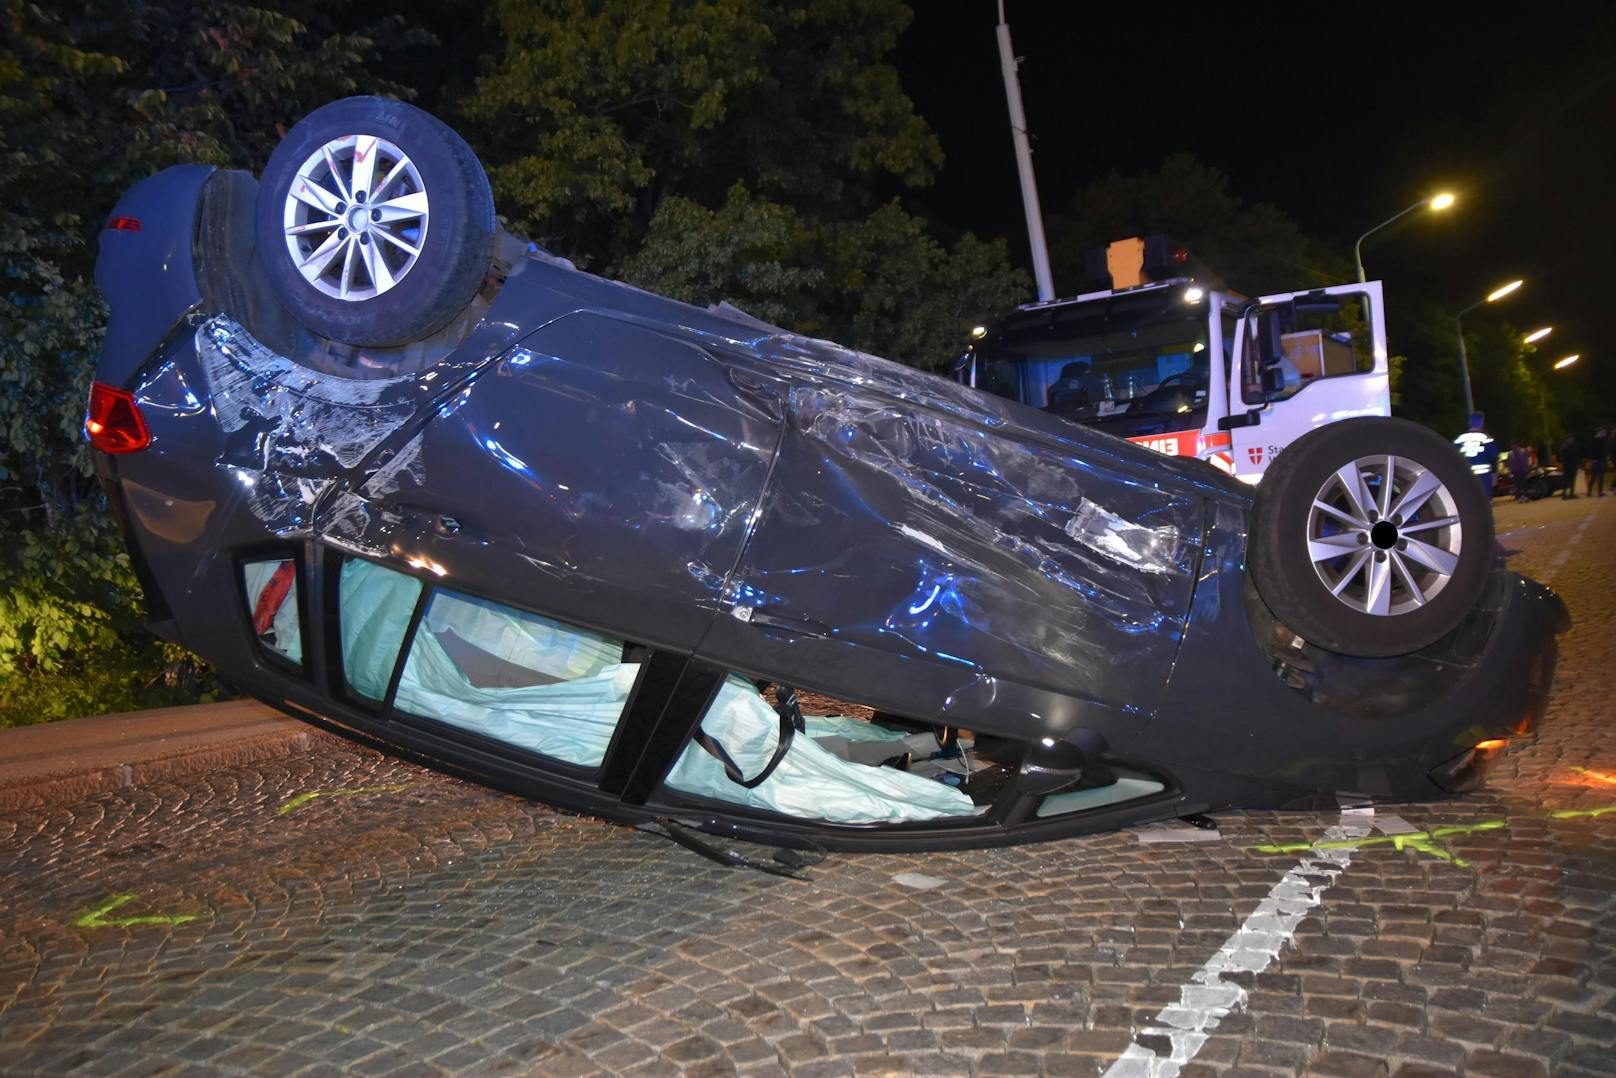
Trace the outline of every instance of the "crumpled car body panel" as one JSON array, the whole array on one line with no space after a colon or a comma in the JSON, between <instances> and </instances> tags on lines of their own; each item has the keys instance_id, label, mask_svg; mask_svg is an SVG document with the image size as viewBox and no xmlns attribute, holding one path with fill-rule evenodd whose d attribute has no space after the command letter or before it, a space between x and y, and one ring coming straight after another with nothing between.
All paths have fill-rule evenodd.
<instances>
[{"instance_id":1,"label":"crumpled car body panel","mask_svg":"<svg viewBox=\"0 0 1616 1078\"><path fill-rule=\"evenodd\" d=\"M149 450L96 460L147 592L155 630L194 649L255 695L290 712L560 806L623 820L672 817L726 834L852 848L936 848L1039 840L1225 807L1321 804L1340 795L1439 797L1478 738L1525 735L1544 708L1564 607L1537 585L1501 573L1490 598L1437 654L1371 662L1283 651L1244 577L1250 490L1197 462L1172 458L900 365L533 259L508 280L480 324L440 360L408 375L344 378L279 350L203 297L124 379L153 432ZM940 749L911 764L948 791L855 770L845 724L790 722L791 706L752 687L768 681L874 709L877 734L905 755L936 730ZM539 618L604 656L584 673L522 667L530 640L497 665L444 619L450 596L506 610L489 639L525 639L512 625ZM357 677L355 570L372 565L411 586L392 600L365 677ZM1113 800L1088 772L1054 782L1065 751L1120 777ZM594 723L582 742L532 725L521 708ZM106 287L115 317L139 300L141 284L124 269ZM1374 712L1376 692L1399 702L1396 722ZM955 730L982 756L941 744ZM779 768L750 788L735 779Z\"/></svg>"}]
</instances>

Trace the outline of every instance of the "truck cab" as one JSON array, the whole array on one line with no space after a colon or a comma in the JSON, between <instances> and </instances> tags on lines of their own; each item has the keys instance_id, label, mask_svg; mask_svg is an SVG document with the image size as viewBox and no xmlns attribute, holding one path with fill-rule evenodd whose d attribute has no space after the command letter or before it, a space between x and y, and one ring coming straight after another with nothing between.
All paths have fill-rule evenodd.
<instances>
[{"instance_id":1,"label":"truck cab","mask_svg":"<svg viewBox=\"0 0 1616 1078\"><path fill-rule=\"evenodd\" d=\"M1243 480L1256 483L1276 455L1307 430L1348 417L1390 414L1389 376L1381 286L1377 281L1250 298L1221 288L1207 276L1166 275L1188 262L1182 250L1155 238L1118 241L1088 264L1104 266L1112 287L1064 299L1028 304L972 332L973 341L956 365L956 377L966 384L1172 455L1198 457Z\"/></svg>"}]
</instances>

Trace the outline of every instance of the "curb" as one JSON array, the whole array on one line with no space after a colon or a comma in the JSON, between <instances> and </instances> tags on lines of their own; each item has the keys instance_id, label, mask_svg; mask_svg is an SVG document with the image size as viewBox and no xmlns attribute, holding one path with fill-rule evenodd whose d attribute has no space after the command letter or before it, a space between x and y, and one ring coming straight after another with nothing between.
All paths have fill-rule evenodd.
<instances>
[{"instance_id":1,"label":"curb","mask_svg":"<svg viewBox=\"0 0 1616 1078\"><path fill-rule=\"evenodd\" d=\"M241 700L85 718L0 730L0 812L38 808L130 787L344 744L343 739L286 716L257 701Z\"/></svg>"}]
</instances>

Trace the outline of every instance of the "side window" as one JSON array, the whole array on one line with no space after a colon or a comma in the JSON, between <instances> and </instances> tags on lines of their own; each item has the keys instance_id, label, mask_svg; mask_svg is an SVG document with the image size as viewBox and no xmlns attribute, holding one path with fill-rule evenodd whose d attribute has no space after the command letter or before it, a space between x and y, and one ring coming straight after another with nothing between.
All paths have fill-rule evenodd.
<instances>
[{"instance_id":1,"label":"side window","mask_svg":"<svg viewBox=\"0 0 1616 1078\"><path fill-rule=\"evenodd\" d=\"M959 782L972 774L971 763L955 750L948 761L932 761L939 744L933 733L891 728L858 717L803 715L792 698L771 704L750 681L731 675L702 719L699 730L665 779L673 791L798 818L847 823L902 822L973 816L985 811L991 796L978 805Z\"/></svg>"},{"instance_id":2,"label":"side window","mask_svg":"<svg viewBox=\"0 0 1616 1078\"><path fill-rule=\"evenodd\" d=\"M289 558L249 561L242 564L242 577L253 633L260 646L270 653L298 665L302 665L302 649L297 572L296 562Z\"/></svg>"},{"instance_id":3,"label":"side window","mask_svg":"<svg viewBox=\"0 0 1616 1078\"><path fill-rule=\"evenodd\" d=\"M1260 309L1249 320L1241 382L1244 402L1254 404L1286 399L1317 380L1374 370L1375 358L1368 296L1359 292L1327 296L1300 296Z\"/></svg>"},{"instance_id":4,"label":"side window","mask_svg":"<svg viewBox=\"0 0 1616 1078\"><path fill-rule=\"evenodd\" d=\"M977 388L994 395L1014 401L1022 402L1019 365L1014 359L989 359L979 368Z\"/></svg>"},{"instance_id":5,"label":"side window","mask_svg":"<svg viewBox=\"0 0 1616 1078\"><path fill-rule=\"evenodd\" d=\"M344 673L350 693L378 703L385 697L422 585L417 578L366 561L351 558L342 563L340 574L340 602L339 613Z\"/></svg>"},{"instance_id":6,"label":"side window","mask_svg":"<svg viewBox=\"0 0 1616 1078\"><path fill-rule=\"evenodd\" d=\"M623 662L624 642L485 600L438 589L432 596L411 646L394 701L395 709L444 723L573 765L599 766L636 680L639 664Z\"/></svg>"}]
</instances>

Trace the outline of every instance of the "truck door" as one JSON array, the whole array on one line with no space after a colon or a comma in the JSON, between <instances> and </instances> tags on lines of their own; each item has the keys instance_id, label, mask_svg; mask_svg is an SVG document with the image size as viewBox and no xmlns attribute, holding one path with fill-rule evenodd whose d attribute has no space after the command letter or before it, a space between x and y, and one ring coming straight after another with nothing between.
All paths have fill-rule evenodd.
<instances>
[{"instance_id":1,"label":"truck door","mask_svg":"<svg viewBox=\"0 0 1616 1078\"><path fill-rule=\"evenodd\" d=\"M1388 358L1380 282L1369 282L1260 297L1247 308L1238 323L1228 386L1229 414L1220 425L1230 432L1235 476L1255 482L1288 443L1317 426L1357 416L1390 414Z\"/></svg>"}]
</instances>

